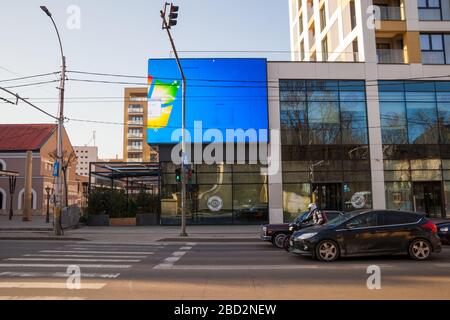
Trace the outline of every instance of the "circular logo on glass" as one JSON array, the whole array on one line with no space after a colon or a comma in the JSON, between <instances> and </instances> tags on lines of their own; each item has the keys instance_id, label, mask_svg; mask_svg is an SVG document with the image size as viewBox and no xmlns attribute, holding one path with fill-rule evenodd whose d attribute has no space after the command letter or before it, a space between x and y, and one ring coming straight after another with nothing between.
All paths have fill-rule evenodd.
<instances>
[{"instance_id":1,"label":"circular logo on glass","mask_svg":"<svg viewBox=\"0 0 450 320\"><path fill-rule=\"evenodd\" d=\"M364 194L359 192L358 192L354 194L351 199L352 206L356 209L362 209L365 207L366 203L366 199Z\"/></svg>"},{"instance_id":2,"label":"circular logo on glass","mask_svg":"<svg viewBox=\"0 0 450 320\"><path fill-rule=\"evenodd\" d=\"M223 200L218 196L212 196L214 197L210 197L207 202L207 205L210 210L214 212L217 212L221 210L223 206Z\"/></svg>"}]
</instances>

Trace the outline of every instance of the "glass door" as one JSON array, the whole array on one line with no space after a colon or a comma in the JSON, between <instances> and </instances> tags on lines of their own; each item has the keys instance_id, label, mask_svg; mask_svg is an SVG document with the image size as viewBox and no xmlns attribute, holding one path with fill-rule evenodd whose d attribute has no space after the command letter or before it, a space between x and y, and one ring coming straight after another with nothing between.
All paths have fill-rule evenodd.
<instances>
[{"instance_id":1,"label":"glass door","mask_svg":"<svg viewBox=\"0 0 450 320\"><path fill-rule=\"evenodd\" d=\"M313 184L313 190L319 210L342 210L343 205L342 204L342 183L322 183L320 184Z\"/></svg>"},{"instance_id":2,"label":"glass door","mask_svg":"<svg viewBox=\"0 0 450 320\"><path fill-rule=\"evenodd\" d=\"M413 202L414 208L416 212L422 212L427 214L427 216L435 218L439 218L443 216L442 186L441 182L437 181L433 182L415 182L413 185Z\"/></svg>"}]
</instances>

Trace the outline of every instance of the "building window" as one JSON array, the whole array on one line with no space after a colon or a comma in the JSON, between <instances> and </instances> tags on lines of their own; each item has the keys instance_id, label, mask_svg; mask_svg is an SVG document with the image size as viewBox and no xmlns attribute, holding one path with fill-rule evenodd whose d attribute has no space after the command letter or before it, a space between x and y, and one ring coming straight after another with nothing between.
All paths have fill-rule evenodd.
<instances>
[{"instance_id":1,"label":"building window","mask_svg":"<svg viewBox=\"0 0 450 320\"><path fill-rule=\"evenodd\" d=\"M418 0L419 20L427 21L428 20L436 21L437 20L448 20L450 11L450 7L448 1L444 1L441 6L441 0Z\"/></svg>"},{"instance_id":2,"label":"building window","mask_svg":"<svg viewBox=\"0 0 450 320\"><path fill-rule=\"evenodd\" d=\"M331 145L350 144L363 145L368 143L367 120L365 86L363 81L348 81L314 80L309 81L299 80L281 80L280 84L282 141L283 145Z\"/></svg>"},{"instance_id":3,"label":"building window","mask_svg":"<svg viewBox=\"0 0 450 320\"><path fill-rule=\"evenodd\" d=\"M326 25L326 18L325 5L323 5L323 6L320 10L320 21L321 31L323 31L325 29Z\"/></svg>"},{"instance_id":4,"label":"building window","mask_svg":"<svg viewBox=\"0 0 450 320\"><path fill-rule=\"evenodd\" d=\"M423 64L446 64L446 49L450 51L450 48L445 48L444 41L444 34L421 34L420 37L422 56L422 60ZM445 35L445 42L449 42L450 40L449 36Z\"/></svg>"},{"instance_id":5,"label":"building window","mask_svg":"<svg viewBox=\"0 0 450 320\"><path fill-rule=\"evenodd\" d=\"M401 145L405 144L428 145L449 144L450 109L450 94L446 92L450 87L450 82L435 82L431 81L424 83L422 82L380 81L379 88L380 108L383 144L388 145Z\"/></svg>"},{"instance_id":6,"label":"building window","mask_svg":"<svg viewBox=\"0 0 450 320\"><path fill-rule=\"evenodd\" d=\"M0 210L5 210L6 208L6 192L2 189L0 187Z\"/></svg>"},{"instance_id":7,"label":"building window","mask_svg":"<svg viewBox=\"0 0 450 320\"><path fill-rule=\"evenodd\" d=\"M326 35L322 41L322 61L328 61L328 40Z\"/></svg>"},{"instance_id":8,"label":"building window","mask_svg":"<svg viewBox=\"0 0 450 320\"><path fill-rule=\"evenodd\" d=\"M355 1L353 0L351 0L349 3L350 8L351 26L352 30L354 30L355 29L357 24L356 13Z\"/></svg>"},{"instance_id":9,"label":"building window","mask_svg":"<svg viewBox=\"0 0 450 320\"><path fill-rule=\"evenodd\" d=\"M305 51L304 42L303 39L300 43L300 61L303 61L305 57Z\"/></svg>"}]
</instances>

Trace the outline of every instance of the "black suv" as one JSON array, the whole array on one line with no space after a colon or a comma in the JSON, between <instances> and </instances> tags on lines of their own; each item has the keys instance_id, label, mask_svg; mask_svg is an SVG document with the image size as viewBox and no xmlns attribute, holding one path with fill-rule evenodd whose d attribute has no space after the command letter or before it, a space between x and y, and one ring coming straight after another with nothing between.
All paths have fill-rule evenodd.
<instances>
[{"instance_id":1,"label":"black suv","mask_svg":"<svg viewBox=\"0 0 450 320\"><path fill-rule=\"evenodd\" d=\"M336 218L321 226L304 229L293 234L290 243L290 251L298 254L309 253L319 260L329 262L336 260L340 257L351 256L397 254L406 253L415 260L425 260L429 258L432 252L441 252L441 242L438 236L436 225L424 216L411 212L383 210L364 210L350 213Z\"/></svg>"}]
</instances>

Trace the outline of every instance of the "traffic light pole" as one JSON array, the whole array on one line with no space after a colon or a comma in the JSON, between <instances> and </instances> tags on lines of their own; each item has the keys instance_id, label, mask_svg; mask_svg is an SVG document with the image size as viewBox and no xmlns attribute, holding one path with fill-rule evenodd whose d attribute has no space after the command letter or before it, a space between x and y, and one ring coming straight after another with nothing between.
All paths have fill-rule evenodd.
<instances>
[{"instance_id":1,"label":"traffic light pole","mask_svg":"<svg viewBox=\"0 0 450 320\"><path fill-rule=\"evenodd\" d=\"M181 194L181 209L182 213L181 222L181 230L180 237L187 237L186 226L186 180L185 157L186 152L185 129L185 112L186 90L186 80L185 75L183 71L176 47L170 31L170 27L167 22L166 17L165 10L160 12L163 22L163 27L167 32L172 48L174 52L177 64L181 75L182 81L182 134L181 157L181 183L182 187Z\"/></svg>"}]
</instances>

